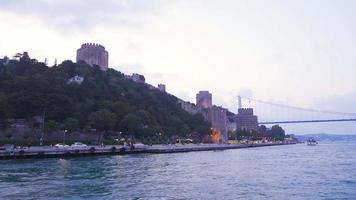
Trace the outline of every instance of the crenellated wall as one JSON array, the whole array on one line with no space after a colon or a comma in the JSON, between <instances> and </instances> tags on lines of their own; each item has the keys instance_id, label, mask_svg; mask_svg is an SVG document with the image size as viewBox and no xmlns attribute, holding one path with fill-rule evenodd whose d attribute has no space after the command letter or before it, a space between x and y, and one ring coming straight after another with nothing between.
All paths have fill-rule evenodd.
<instances>
[{"instance_id":1,"label":"crenellated wall","mask_svg":"<svg viewBox=\"0 0 356 200\"><path fill-rule=\"evenodd\" d=\"M95 65L96 65L100 66L101 70L106 71L108 68L108 59L109 55L104 46L101 45L96 43L85 43L80 46L82 47L77 50L77 62L82 61L86 62L87 63L92 66Z\"/></svg>"}]
</instances>

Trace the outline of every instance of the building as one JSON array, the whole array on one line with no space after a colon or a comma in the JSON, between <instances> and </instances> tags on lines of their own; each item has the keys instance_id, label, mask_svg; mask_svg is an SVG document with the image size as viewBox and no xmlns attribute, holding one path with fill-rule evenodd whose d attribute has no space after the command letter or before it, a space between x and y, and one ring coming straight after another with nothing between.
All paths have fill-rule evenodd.
<instances>
[{"instance_id":1,"label":"building","mask_svg":"<svg viewBox=\"0 0 356 200\"><path fill-rule=\"evenodd\" d=\"M182 109L188 112L188 113L193 115L199 112L199 109L192 103L178 99L178 103L180 104Z\"/></svg>"},{"instance_id":2,"label":"building","mask_svg":"<svg viewBox=\"0 0 356 200\"><path fill-rule=\"evenodd\" d=\"M162 84L158 84L158 87L157 87L159 91L164 92L166 92L166 85Z\"/></svg>"},{"instance_id":3,"label":"building","mask_svg":"<svg viewBox=\"0 0 356 200\"><path fill-rule=\"evenodd\" d=\"M108 68L108 59L109 55L108 53L103 46L99 44L90 43L86 43L81 45L81 49L80 47L77 51L77 62L82 61L83 61L92 66L94 65L98 65L99 66L101 70L106 71Z\"/></svg>"},{"instance_id":4,"label":"building","mask_svg":"<svg viewBox=\"0 0 356 200\"><path fill-rule=\"evenodd\" d=\"M212 94L207 91L199 91L199 92L196 96L196 104L199 109L204 109L213 107L212 106Z\"/></svg>"},{"instance_id":5,"label":"building","mask_svg":"<svg viewBox=\"0 0 356 200\"><path fill-rule=\"evenodd\" d=\"M145 83L145 77L142 75L135 73L133 73L131 77L131 81L132 80L135 82L141 83Z\"/></svg>"},{"instance_id":6,"label":"building","mask_svg":"<svg viewBox=\"0 0 356 200\"><path fill-rule=\"evenodd\" d=\"M238 113L236 116L236 120L237 130L258 130L258 121L257 116L254 115L253 110L252 108L240 108L238 109Z\"/></svg>"},{"instance_id":7,"label":"building","mask_svg":"<svg viewBox=\"0 0 356 200\"><path fill-rule=\"evenodd\" d=\"M211 127L213 131L218 134L219 142L226 143L228 140L228 131L232 131L236 130L235 114L230 113L228 117L228 110L225 108L213 105L212 104L212 94L207 91L200 91L196 96L196 102L197 100L196 106L192 103L178 99L178 102L184 110L191 114L200 113L204 118L204 120L211 123Z\"/></svg>"},{"instance_id":8,"label":"building","mask_svg":"<svg viewBox=\"0 0 356 200\"><path fill-rule=\"evenodd\" d=\"M84 81L84 77L82 77L78 75L77 75L73 77L68 80L68 83L73 83L80 84Z\"/></svg>"},{"instance_id":9,"label":"building","mask_svg":"<svg viewBox=\"0 0 356 200\"><path fill-rule=\"evenodd\" d=\"M227 110L224 108L220 107L213 105L215 106L213 106L209 108L200 110L201 115L202 114L206 121L210 122L213 129L214 129L218 130L221 135L221 142L226 143L228 139L227 131L228 133L227 124L227 120L228 122L227 115Z\"/></svg>"}]
</instances>

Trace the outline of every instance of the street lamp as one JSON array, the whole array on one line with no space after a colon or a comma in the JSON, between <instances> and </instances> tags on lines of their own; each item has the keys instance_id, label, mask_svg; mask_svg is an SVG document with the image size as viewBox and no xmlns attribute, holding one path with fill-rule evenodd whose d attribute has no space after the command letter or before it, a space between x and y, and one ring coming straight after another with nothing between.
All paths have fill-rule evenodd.
<instances>
[{"instance_id":1,"label":"street lamp","mask_svg":"<svg viewBox=\"0 0 356 200\"><path fill-rule=\"evenodd\" d=\"M65 142L67 130L64 130L64 133L63 144L65 144Z\"/></svg>"},{"instance_id":2,"label":"street lamp","mask_svg":"<svg viewBox=\"0 0 356 200\"><path fill-rule=\"evenodd\" d=\"M120 144L121 140L121 136L122 132L120 132L122 131L118 132L118 138L116 140L117 144Z\"/></svg>"}]
</instances>

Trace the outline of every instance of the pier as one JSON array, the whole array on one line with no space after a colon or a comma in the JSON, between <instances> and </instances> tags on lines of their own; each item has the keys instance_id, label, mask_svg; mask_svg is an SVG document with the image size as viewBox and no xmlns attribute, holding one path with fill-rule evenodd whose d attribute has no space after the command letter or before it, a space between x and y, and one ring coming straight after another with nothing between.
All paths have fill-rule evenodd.
<instances>
[{"instance_id":1,"label":"pier","mask_svg":"<svg viewBox=\"0 0 356 200\"><path fill-rule=\"evenodd\" d=\"M129 146L117 145L95 146L90 146L78 148L70 147L66 148L62 148L47 146L37 146L26 148L28 147L0 150L0 159L18 159L35 158L74 157L88 156L101 155L118 155L135 154L150 153L154 154L171 153L177 153L199 151L212 151L219 150L238 149L243 148L264 147L269 146L286 145L295 144L297 143L276 142L272 143L250 144L197 144L175 145L153 145L151 146L147 145L137 146L134 148L130 148Z\"/></svg>"}]
</instances>

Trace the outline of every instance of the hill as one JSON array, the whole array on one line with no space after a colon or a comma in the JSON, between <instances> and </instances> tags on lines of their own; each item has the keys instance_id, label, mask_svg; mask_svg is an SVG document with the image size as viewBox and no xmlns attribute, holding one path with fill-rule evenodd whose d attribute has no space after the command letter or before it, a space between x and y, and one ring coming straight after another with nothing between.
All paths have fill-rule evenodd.
<instances>
[{"instance_id":1,"label":"hill","mask_svg":"<svg viewBox=\"0 0 356 200\"><path fill-rule=\"evenodd\" d=\"M327 134L308 134L306 135L301 135L295 136L301 141L307 141L309 137L310 138L312 137L319 141L333 142L340 141L356 141L356 135L345 135Z\"/></svg>"},{"instance_id":2,"label":"hill","mask_svg":"<svg viewBox=\"0 0 356 200\"><path fill-rule=\"evenodd\" d=\"M145 84L134 82L122 73L113 69L102 72L98 66L91 67L85 63L74 63L70 61L65 61L57 66L50 67L33 59L24 56L17 60L11 60L6 63L0 61L0 122L2 130L9 130L9 119L23 119L28 123L36 116L45 116L45 132L48 133L66 129L71 132L87 132L94 129L99 133L105 133L104 137L108 138L111 136L120 134L124 137L133 137L139 140L150 140L157 137L166 140L173 137L189 137L193 134L194 138L203 138L210 130L210 126L200 114L192 115L181 109L176 97L149 87ZM82 83L70 83L69 79L77 75L84 78ZM29 125L32 130L40 131L41 125Z\"/></svg>"}]
</instances>

